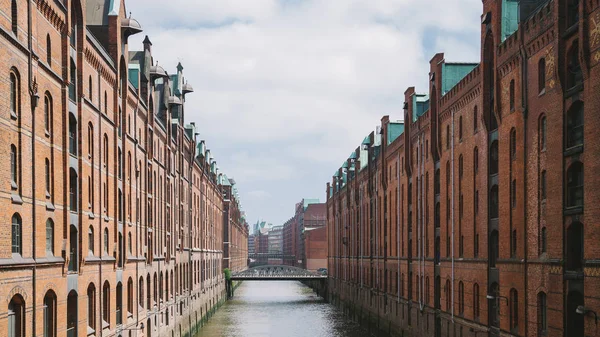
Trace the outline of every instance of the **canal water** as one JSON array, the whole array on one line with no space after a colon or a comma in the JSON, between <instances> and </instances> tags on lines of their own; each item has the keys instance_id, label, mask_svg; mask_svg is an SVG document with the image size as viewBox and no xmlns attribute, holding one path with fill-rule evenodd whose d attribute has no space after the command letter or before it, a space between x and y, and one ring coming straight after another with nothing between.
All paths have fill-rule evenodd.
<instances>
[{"instance_id":1,"label":"canal water","mask_svg":"<svg viewBox=\"0 0 600 337\"><path fill-rule=\"evenodd\" d=\"M201 330L195 337L305 337L361 337L368 336L367 332L355 323L345 317L341 311L326 303L309 288L299 282L293 281L245 281L236 289L234 298L224 304Z\"/></svg>"}]
</instances>

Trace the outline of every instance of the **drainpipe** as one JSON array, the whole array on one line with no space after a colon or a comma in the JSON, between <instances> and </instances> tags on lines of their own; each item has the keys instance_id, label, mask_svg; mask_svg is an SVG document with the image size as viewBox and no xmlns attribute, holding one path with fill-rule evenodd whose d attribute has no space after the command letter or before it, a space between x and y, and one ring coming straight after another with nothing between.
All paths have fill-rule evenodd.
<instances>
[{"instance_id":1,"label":"drainpipe","mask_svg":"<svg viewBox=\"0 0 600 337\"><path fill-rule=\"evenodd\" d=\"M451 186L452 190L451 201L451 225L452 229L451 244L451 276L452 280L451 287L451 312L452 322L454 322L454 291L455 269L455 263L454 240L455 231L454 226L454 207L455 203L454 190L454 136L455 132L454 109L452 109L451 112L452 125L451 154Z\"/></svg>"},{"instance_id":2,"label":"drainpipe","mask_svg":"<svg viewBox=\"0 0 600 337\"><path fill-rule=\"evenodd\" d=\"M33 63L32 56L33 52L32 47L32 1L28 0L27 18L28 22L28 87L31 100L32 129L31 144L32 154L35 154L35 125L36 117L35 111L39 97L37 91L37 85L35 80L33 77ZM36 173L35 155L33 155L32 158L32 210L32 257L34 261L32 272L32 296L33 294L32 316L36 318L37 297L36 293L37 265L35 261L36 257L36 181ZM32 336L36 337L36 320L32 319Z\"/></svg>"},{"instance_id":3,"label":"drainpipe","mask_svg":"<svg viewBox=\"0 0 600 337\"><path fill-rule=\"evenodd\" d=\"M525 271L524 275L525 303L525 308L528 308L528 242L526 233L527 233L528 216L527 209L528 195L527 191L528 185L528 175L527 134L528 104L528 85L522 85L522 101L524 124L523 146L524 150L524 192L525 190L523 208L524 216L524 229L523 233L524 249L524 265ZM526 52L523 45L524 37L524 32L521 28L521 47L522 73L522 83L527 83L528 75L528 65ZM525 326L528 326L528 315L525 315Z\"/></svg>"},{"instance_id":4,"label":"drainpipe","mask_svg":"<svg viewBox=\"0 0 600 337\"><path fill-rule=\"evenodd\" d=\"M400 261L401 252L400 251L400 209L401 205L400 200L400 192L401 194L400 187L401 189L400 182L400 168L398 164L396 165L396 172L397 184L397 206L396 215L397 221L396 225L397 229L397 257L398 265L397 288L397 293L398 303L400 300L400 277L401 273L400 266L401 266ZM400 155L398 152L398 159L397 163L401 163L400 159Z\"/></svg>"},{"instance_id":5,"label":"drainpipe","mask_svg":"<svg viewBox=\"0 0 600 337\"><path fill-rule=\"evenodd\" d=\"M363 284L363 276L364 272L363 267L363 232L364 228L360 228L359 232L360 250L360 264L359 268L360 274L360 287L362 290ZM360 223L363 217L362 208L362 199L363 193L362 186L360 186L359 195L359 213L360 211L359 223ZM358 174L357 177L358 179Z\"/></svg>"},{"instance_id":6,"label":"drainpipe","mask_svg":"<svg viewBox=\"0 0 600 337\"><path fill-rule=\"evenodd\" d=\"M420 176L420 196L419 201L420 205L421 237L421 259L420 263L421 271L421 278L420 283L421 291L420 310L422 311L424 308L424 299L423 301L424 293L424 280L423 275L425 272L425 238L424 234L425 230L424 207L424 201L423 203L424 195L424 187L423 179L424 165L423 163L424 157L421 138L421 134L419 137L419 147L421 147L420 156L419 166Z\"/></svg>"}]
</instances>

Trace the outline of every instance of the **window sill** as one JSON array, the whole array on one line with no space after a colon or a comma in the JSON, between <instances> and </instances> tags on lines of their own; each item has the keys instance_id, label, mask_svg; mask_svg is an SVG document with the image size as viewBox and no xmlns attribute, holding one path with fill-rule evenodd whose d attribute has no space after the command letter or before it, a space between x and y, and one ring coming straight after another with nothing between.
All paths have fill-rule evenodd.
<instances>
[{"instance_id":1,"label":"window sill","mask_svg":"<svg viewBox=\"0 0 600 337\"><path fill-rule=\"evenodd\" d=\"M544 96L546 93L546 89L544 88L538 93L538 97Z\"/></svg>"},{"instance_id":2,"label":"window sill","mask_svg":"<svg viewBox=\"0 0 600 337\"><path fill-rule=\"evenodd\" d=\"M563 155L566 157L575 155L583 152L584 148L583 144L578 144L580 145L575 145L568 148L564 151Z\"/></svg>"},{"instance_id":3,"label":"window sill","mask_svg":"<svg viewBox=\"0 0 600 337\"><path fill-rule=\"evenodd\" d=\"M46 210L49 211L54 211L55 209L55 208L51 201L47 201L46 204Z\"/></svg>"},{"instance_id":4,"label":"window sill","mask_svg":"<svg viewBox=\"0 0 600 337\"><path fill-rule=\"evenodd\" d=\"M11 119L16 120L18 119L18 114L17 116L16 112L12 111L10 113Z\"/></svg>"},{"instance_id":5,"label":"window sill","mask_svg":"<svg viewBox=\"0 0 600 337\"><path fill-rule=\"evenodd\" d=\"M567 38L572 35L576 33L578 30L579 23L577 22L565 30L564 35L563 33L562 38Z\"/></svg>"},{"instance_id":6,"label":"window sill","mask_svg":"<svg viewBox=\"0 0 600 337\"><path fill-rule=\"evenodd\" d=\"M15 193L12 193L11 196L11 200L13 204L23 205L23 201L20 195Z\"/></svg>"},{"instance_id":7,"label":"window sill","mask_svg":"<svg viewBox=\"0 0 600 337\"><path fill-rule=\"evenodd\" d=\"M573 215L582 214L583 212L583 206L581 205L577 205L579 206L569 206L565 207L564 211L564 215Z\"/></svg>"},{"instance_id":8,"label":"window sill","mask_svg":"<svg viewBox=\"0 0 600 337\"><path fill-rule=\"evenodd\" d=\"M577 94L581 91L583 90L583 82L579 82L574 85L566 90L564 96L564 98L568 98Z\"/></svg>"}]
</instances>

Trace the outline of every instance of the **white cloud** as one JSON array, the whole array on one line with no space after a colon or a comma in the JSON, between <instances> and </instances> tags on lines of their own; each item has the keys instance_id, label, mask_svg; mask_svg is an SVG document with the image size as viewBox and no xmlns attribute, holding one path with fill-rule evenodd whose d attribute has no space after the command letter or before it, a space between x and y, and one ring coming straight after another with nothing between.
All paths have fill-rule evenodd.
<instances>
[{"instance_id":1,"label":"white cloud","mask_svg":"<svg viewBox=\"0 0 600 337\"><path fill-rule=\"evenodd\" d=\"M420 91L427 88L428 63L435 52L445 52L450 61L470 61L479 59L480 2L472 0L201 0L171 0L167 3L158 0L127 0L127 8L147 31L130 40L130 50L139 49L144 34L148 34L153 44L153 55L168 71L173 71L178 61L182 61L185 76L196 91L187 97L186 118L197 122L201 136L212 150L222 170L236 179L249 219L260 217L277 222L289 218L293 203L304 197L318 196L324 199L324 187L331 174L386 114L400 120L405 88L414 85ZM270 208L257 199L256 191L268 192L280 205Z\"/></svg>"}]
</instances>

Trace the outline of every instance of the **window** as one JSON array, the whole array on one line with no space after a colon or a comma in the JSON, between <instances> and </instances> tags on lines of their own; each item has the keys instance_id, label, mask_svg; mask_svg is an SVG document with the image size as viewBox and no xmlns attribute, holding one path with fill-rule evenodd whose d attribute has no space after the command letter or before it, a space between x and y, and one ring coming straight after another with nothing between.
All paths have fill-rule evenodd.
<instances>
[{"instance_id":1,"label":"window","mask_svg":"<svg viewBox=\"0 0 600 337\"><path fill-rule=\"evenodd\" d=\"M109 249L109 233L108 228L105 228L104 231L104 252L107 256Z\"/></svg>"},{"instance_id":2,"label":"window","mask_svg":"<svg viewBox=\"0 0 600 337\"><path fill-rule=\"evenodd\" d=\"M54 251L54 224L52 219L47 219L46 224L46 253L50 255L53 255Z\"/></svg>"},{"instance_id":3,"label":"window","mask_svg":"<svg viewBox=\"0 0 600 337\"><path fill-rule=\"evenodd\" d=\"M110 286L108 281L105 281L103 287L102 293L103 299L103 308L102 313L103 321L110 325L110 314L111 310L110 303Z\"/></svg>"},{"instance_id":4,"label":"window","mask_svg":"<svg viewBox=\"0 0 600 337\"><path fill-rule=\"evenodd\" d=\"M49 196L51 195L51 184L52 182L51 173L50 163L47 157L45 160L45 183L46 195Z\"/></svg>"},{"instance_id":5,"label":"window","mask_svg":"<svg viewBox=\"0 0 600 337\"><path fill-rule=\"evenodd\" d=\"M517 251L517 233L516 229L513 229L511 233L511 257L514 258L516 257Z\"/></svg>"},{"instance_id":6,"label":"window","mask_svg":"<svg viewBox=\"0 0 600 337\"><path fill-rule=\"evenodd\" d=\"M19 177L18 160L19 160L16 146L11 144L10 164L11 176L11 187L13 190L18 188L18 183L19 183L18 179Z\"/></svg>"},{"instance_id":7,"label":"window","mask_svg":"<svg viewBox=\"0 0 600 337\"><path fill-rule=\"evenodd\" d=\"M464 316L464 285L462 281L460 281L459 284L459 314L460 316Z\"/></svg>"},{"instance_id":8,"label":"window","mask_svg":"<svg viewBox=\"0 0 600 337\"><path fill-rule=\"evenodd\" d=\"M583 103L579 101L572 105L567 114L567 148L578 146L583 144L584 140L584 126Z\"/></svg>"},{"instance_id":9,"label":"window","mask_svg":"<svg viewBox=\"0 0 600 337\"><path fill-rule=\"evenodd\" d=\"M519 306L518 301L518 293L516 289L512 288L510 291L510 324L511 332L515 334L518 330L518 310Z\"/></svg>"},{"instance_id":10,"label":"window","mask_svg":"<svg viewBox=\"0 0 600 337\"><path fill-rule=\"evenodd\" d=\"M107 114L108 112L107 108L108 106L107 93L105 90L104 95L104 113Z\"/></svg>"},{"instance_id":11,"label":"window","mask_svg":"<svg viewBox=\"0 0 600 337\"><path fill-rule=\"evenodd\" d=\"M108 169L109 150L108 149L108 137L106 133L104 135L104 144L103 148L104 160L104 165L105 169Z\"/></svg>"},{"instance_id":12,"label":"window","mask_svg":"<svg viewBox=\"0 0 600 337\"><path fill-rule=\"evenodd\" d=\"M473 128L474 132L477 132L478 128L478 110L477 106L474 107L473 118Z\"/></svg>"},{"instance_id":13,"label":"window","mask_svg":"<svg viewBox=\"0 0 600 337\"><path fill-rule=\"evenodd\" d=\"M8 306L8 337L25 337L26 335L25 329L26 325L26 309L25 302L22 296L16 293L12 298Z\"/></svg>"},{"instance_id":14,"label":"window","mask_svg":"<svg viewBox=\"0 0 600 337\"><path fill-rule=\"evenodd\" d=\"M540 125L539 130L540 138L539 143L540 141L540 150L543 151L546 149L547 129L547 121L545 116L543 115L540 119Z\"/></svg>"},{"instance_id":15,"label":"window","mask_svg":"<svg viewBox=\"0 0 600 337\"><path fill-rule=\"evenodd\" d=\"M515 160L516 158L516 132L515 128L512 128L510 132L510 158L511 160Z\"/></svg>"},{"instance_id":16,"label":"window","mask_svg":"<svg viewBox=\"0 0 600 337\"><path fill-rule=\"evenodd\" d=\"M517 205L516 198L517 200L516 192L517 194L516 183L516 179L513 179L511 183L511 206L512 208L516 208L516 203Z\"/></svg>"},{"instance_id":17,"label":"window","mask_svg":"<svg viewBox=\"0 0 600 337\"><path fill-rule=\"evenodd\" d=\"M511 80L509 87L509 98L510 110L511 112L514 111L515 107L515 84L514 80Z\"/></svg>"},{"instance_id":18,"label":"window","mask_svg":"<svg viewBox=\"0 0 600 337\"><path fill-rule=\"evenodd\" d=\"M88 91L88 99L91 101L93 97L93 86L92 77L90 74L89 78Z\"/></svg>"},{"instance_id":19,"label":"window","mask_svg":"<svg viewBox=\"0 0 600 337\"><path fill-rule=\"evenodd\" d=\"M128 251L131 256L132 254L132 237L131 233L128 233Z\"/></svg>"},{"instance_id":20,"label":"window","mask_svg":"<svg viewBox=\"0 0 600 337\"><path fill-rule=\"evenodd\" d=\"M542 227L541 229L540 240L540 247L541 253L546 253L547 251L547 232L546 227Z\"/></svg>"},{"instance_id":21,"label":"window","mask_svg":"<svg viewBox=\"0 0 600 337\"><path fill-rule=\"evenodd\" d=\"M95 331L96 329L96 292L95 287L93 283L90 283L87 290L88 303L87 312L87 319L88 325L91 329Z\"/></svg>"},{"instance_id":22,"label":"window","mask_svg":"<svg viewBox=\"0 0 600 337\"><path fill-rule=\"evenodd\" d=\"M78 156L78 129L77 120L75 116L71 113L69 113L69 153L74 156Z\"/></svg>"},{"instance_id":23,"label":"window","mask_svg":"<svg viewBox=\"0 0 600 337\"><path fill-rule=\"evenodd\" d=\"M51 135L52 131L53 106L52 101L52 97L47 93L44 98L44 125L47 135Z\"/></svg>"},{"instance_id":24,"label":"window","mask_svg":"<svg viewBox=\"0 0 600 337\"><path fill-rule=\"evenodd\" d=\"M461 115L459 118L459 140L462 141L463 135L463 119Z\"/></svg>"},{"instance_id":25,"label":"window","mask_svg":"<svg viewBox=\"0 0 600 337\"><path fill-rule=\"evenodd\" d=\"M46 41L46 60L48 65L51 66L52 49L51 46L51 39L49 34L47 34Z\"/></svg>"},{"instance_id":26,"label":"window","mask_svg":"<svg viewBox=\"0 0 600 337\"><path fill-rule=\"evenodd\" d=\"M44 298L43 316L44 318L43 325L44 323L44 337L56 337L56 328L57 306L57 299L55 294L52 290L48 290Z\"/></svg>"},{"instance_id":27,"label":"window","mask_svg":"<svg viewBox=\"0 0 600 337\"><path fill-rule=\"evenodd\" d=\"M567 252L566 271L581 271L583 266L583 252L584 236L583 225L579 222L573 222L567 230Z\"/></svg>"},{"instance_id":28,"label":"window","mask_svg":"<svg viewBox=\"0 0 600 337\"><path fill-rule=\"evenodd\" d=\"M140 277L138 287L138 305L143 308L144 307L144 303L143 298L144 300L144 286L143 277Z\"/></svg>"},{"instance_id":29,"label":"window","mask_svg":"<svg viewBox=\"0 0 600 337\"><path fill-rule=\"evenodd\" d=\"M582 83L583 77L581 66L579 60L579 52L578 41L574 41L568 53L567 58L568 59L567 63L567 88L572 89Z\"/></svg>"},{"instance_id":30,"label":"window","mask_svg":"<svg viewBox=\"0 0 600 337\"><path fill-rule=\"evenodd\" d=\"M491 146L490 148L490 152L489 156L490 164L489 171L490 175L498 174L498 141L493 141Z\"/></svg>"},{"instance_id":31,"label":"window","mask_svg":"<svg viewBox=\"0 0 600 337\"><path fill-rule=\"evenodd\" d=\"M77 70L75 62L71 57L70 64L70 81L68 87L68 95L70 100L75 102L76 100L76 92L77 74Z\"/></svg>"},{"instance_id":32,"label":"window","mask_svg":"<svg viewBox=\"0 0 600 337\"><path fill-rule=\"evenodd\" d=\"M537 296L537 306L538 328L538 336L546 335L547 331L547 301L545 292L540 292Z\"/></svg>"},{"instance_id":33,"label":"window","mask_svg":"<svg viewBox=\"0 0 600 337\"><path fill-rule=\"evenodd\" d=\"M489 264L491 268L495 268L496 266L496 262L499 255L498 231L494 229L490 235L489 248Z\"/></svg>"},{"instance_id":34,"label":"window","mask_svg":"<svg viewBox=\"0 0 600 337\"><path fill-rule=\"evenodd\" d=\"M70 204L69 202L71 212L77 212L78 210L78 178L77 174L73 168L69 168L69 190Z\"/></svg>"},{"instance_id":35,"label":"window","mask_svg":"<svg viewBox=\"0 0 600 337\"><path fill-rule=\"evenodd\" d=\"M93 226L90 226L88 232L88 245L89 255L94 255L95 251L95 246L94 242L95 242L94 234L94 230Z\"/></svg>"},{"instance_id":36,"label":"window","mask_svg":"<svg viewBox=\"0 0 600 337\"><path fill-rule=\"evenodd\" d=\"M567 28L568 28L578 23L579 19L579 0L569 0L567 6Z\"/></svg>"},{"instance_id":37,"label":"window","mask_svg":"<svg viewBox=\"0 0 600 337\"><path fill-rule=\"evenodd\" d=\"M18 22L18 10L16 0L12 0L11 5L11 17L12 31L15 35L17 34Z\"/></svg>"},{"instance_id":38,"label":"window","mask_svg":"<svg viewBox=\"0 0 600 337\"><path fill-rule=\"evenodd\" d=\"M451 126L447 125L446 132L446 148L449 149L450 149L450 127Z\"/></svg>"},{"instance_id":39,"label":"window","mask_svg":"<svg viewBox=\"0 0 600 337\"><path fill-rule=\"evenodd\" d=\"M122 287L123 289L121 282L118 282L117 286L116 287L116 324L118 325L122 324L122 298L123 292Z\"/></svg>"},{"instance_id":40,"label":"window","mask_svg":"<svg viewBox=\"0 0 600 337\"><path fill-rule=\"evenodd\" d=\"M450 284L450 280L447 280L446 283L445 287L446 303L446 311L449 312L450 312L452 306L451 295L452 292Z\"/></svg>"},{"instance_id":41,"label":"window","mask_svg":"<svg viewBox=\"0 0 600 337\"><path fill-rule=\"evenodd\" d=\"M584 199L583 190L584 185L583 164L580 162L574 162L569 168L567 172L567 207L579 207L583 206L583 197Z\"/></svg>"},{"instance_id":42,"label":"window","mask_svg":"<svg viewBox=\"0 0 600 337\"><path fill-rule=\"evenodd\" d=\"M20 114L20 81L18 75L13 70L10 74L10 112L12 117L16 119Z\"/></svg>"},{"instance_id":43,"label":"window","mask_svg":"<svg viewBox=\"0 0 600 337\"><path fill-rule=\"evenodd\" d=\"M540 94L544 93L545 91L546 77L546 65L545 58L541 58L538 63L538 90Z\"/></svg>"},{"instance_id":44,"label":"window","mask_svg":"<svg viewBox=\"0 0 600 337\"><path fill-rule=\"evenodd\" d=\"M499 186L495 185L491 187L489 199L490 200L489 205L489 215L491 219L497 219L499 215L499 202L498 187Z\"/></svg>"},{"instance_id":45,"label":"window","mask_svg":"<svg viewBox=\"0 0 600 337\"><path fill-rule=\"evenodd\" d=\"M540 178L540 194L541 200L545 200L547 195L546 176L546 172L544 169L541 173Z\"/></svg>"},{"instance_id":46,"label":"window","mask_svg":"<svg viewBox=\"0 0 600 337\"><path fill-rule=\"evenodd\" d=\"M12 217L11 233L12 251L13 254L22 254L22 221L20 215L16 212Z\"/></svg>"},{"instance_id":47,"label":"window","mask_svg":"<svg viewBox=\"0 0 600 337\"><path fill-rule=\"evenodd\" d=\"M477 283L475 283L473 287L473 315L475 320L478 320L480 315L479 302L479 287Z\"/></svg>"},{"instance_id":48,"label":"window","mask_svg":"<svg viewBox=\"0 0 600 337\"><path fill-rule=\"evenodd\" d=\"M478 173L478 148L476 147L474 148L473 163L473 169L475 174Z\"/></svg>"},{"instance_id":49,"label":"window","mask_svg":"<svg viewBox=\"0 0 600 337\"><path fill-rule=\"evenodd\" d=\"M133 312L133 298L134 294L133 281L130 277L128 280L127 289L127 309L128 313L132 314Z\"/></svg>"}]
</instances>

